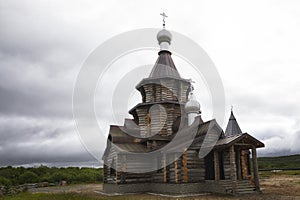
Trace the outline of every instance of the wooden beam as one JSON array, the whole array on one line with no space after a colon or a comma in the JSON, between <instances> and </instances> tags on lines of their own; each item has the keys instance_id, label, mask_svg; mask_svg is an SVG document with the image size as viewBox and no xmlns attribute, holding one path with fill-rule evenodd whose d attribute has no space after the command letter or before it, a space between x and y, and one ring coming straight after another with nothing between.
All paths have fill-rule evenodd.
<instances>
[{"instance_id":1,"label":"wooden beam","mask_svg":"<svg viewBox=\"0 0 300 200\"><path fill-rule=\"evenodd\" d=\"M245 152L243 149L241 152L241 161L242 175L242 179L247 179L247 174L248 176L246 165Z\"/></svg>"},{"instance_id":2,"label":"wooden beam","mask_svg":"<svg viewBox=\"0 0 300 200\"><path fill-rule=\"evenodd\" d=\"M236 163L237 161L237 179L240 180L242 179L242 175L241 162L241 151L238 147L236 150L237 157L236 155L237 159Z\"/></svg>"},{"instance_id":3,"label":"wooden beam","mask_svg":"<svg viewBox=\"0 0 300 200\"><path fill-rule=\"evenodd\" d=\"M164 154L164 161L163 159L164 165L164 183L168 182L167 181L167 174L166 161L166 154Z\"/></svg>"},{"instance_id":4,"label":"wooden beam","mask_svg":"<svg viewBox=\"0 0 300 200\"><path fill-rule=\"evenodd\" d=\"M117 184L118 178L118 167L117 169L118 163L118 154L116 154L115 159L116 159L115 166L115 174L116 178L115 181Z\"/></svg>"},{"instance_id":5,"label":"wooden beam","mask_svg":"<svg viewBox=\"0 0 300 200\"><path fill-rule=\"evenodd\" d=\"M174 154L174 161L175 175L175 182L178 183L178 165L176 157L176 154Z\"/></svg>"},{"instance_id":6,"label":"wooden beam","mask_svg":"<svg viewBox=\"0 0 300 200\"><path fill-rule=\"evenodd\" d=\"M231 169L230 174L232 182L232 190L233 194L235 194L237 190L237 176L236 171L235 156L234 145L232 145L229 150L230 158L230 165Z\"/></svg>"},{"instance_id":7,"label":"wooden beam","mask_svg":"<svg viewBox=\"0 0 300 200\"><path fill-rule=\"evenodd\" d=\"M188 176L187 161L187 150L186 148L182 156L183 160L182 158L183 166L183 182L187 183L188 181Z\"/></svg>"},{"instance_id":8,"label":"wooden beam","mask_svg":"<svg viewBox=\"0 0 300 200\"><path fill-rule=\"evenodd\" d=\"M220 180L220 173L219 158L219 153L218 151L214 151L214 166L215 176L215 180Z\"/></svg>"},{"instance_id":9,"label":"wooden beam","mask_svg":"<svg viewBox=\"0 0 300 200\"><path fill-rule=\"evenodd\" d=\"M256 148L254 145L252 148L252 157L253 167L254 179L256 190L259 191L260 189L259 181L258 172L257 156Z\"/></svg>"},{"instance_id":10,"label":"wooden beam","mask_svg":"<svg viewBox=\"0 0 300 200\"><path fill-rule=\"evenodd\" d=\"M238 143L233 144L236 146L249 147L251 148L252 146L252 144Z\"/></svg>"},{"instance_id":11,"label":"wooden beam","mask_svg":"<svg viewBox=\"0 0 300 200\"><path fill-rule=\"evenodd\" d=\"M122 155L122 172L126 172L126 155Z\"/></svg>"}]
</instances>

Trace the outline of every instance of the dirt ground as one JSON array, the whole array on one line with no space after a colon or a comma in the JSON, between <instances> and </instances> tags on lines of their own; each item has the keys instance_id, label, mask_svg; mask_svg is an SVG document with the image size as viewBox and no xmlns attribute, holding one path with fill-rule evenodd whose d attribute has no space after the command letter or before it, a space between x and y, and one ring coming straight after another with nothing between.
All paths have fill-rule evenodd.
<instances>
[{"instance_id":1,"label":"dirt ground","mask_svg":"<svg viewBox=\"0 0 300 200\"><path fill-rule=\"evenodd\" d=\"M260 179L260 183L262 192L261 194L250 194L233 196L229 195L224 195L206 194L194 196L166 196L154 194L135 194L123 195L107 196L102 193L102 184L73 185L56 187L49 187L30 189L29 192L34 193L74 193L83 194L96 199L191 199L216 200L227 199L234 200L232 199L267 200L300 200L300 175L296 176L273 176L269 178Z\"/></svg>"},{"instance_id":2,"label":"dirt ground","mask_svg":"<svg viewBox=\"0 0 300 200\"><path fill-rule=\"evenodd\" d=\"M299 175L295 176L277 176L275 175L269 178L261 179L260 182L262 193L268 195L275 195L285 197L285 196L290 197L294 197L294 199L300 199L300 177Z\"/></svg>"}]
</instances>

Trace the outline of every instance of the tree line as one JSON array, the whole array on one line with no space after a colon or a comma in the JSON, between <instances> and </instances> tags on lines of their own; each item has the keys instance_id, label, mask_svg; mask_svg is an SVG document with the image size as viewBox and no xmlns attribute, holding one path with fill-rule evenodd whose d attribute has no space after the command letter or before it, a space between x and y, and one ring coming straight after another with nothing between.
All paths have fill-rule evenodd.
<instances>
[{"instance_id":1,"label":"tree line","mask_svg":"<svg viewBox=\"0 0 300 200\"><path fill-rule=\"evenodd\" d=\"M7 167L0 168L0 186L15 186L30 183L38 183L45 182L57 184L63 181L67 181L68 184L85 183L101 183L103 178L103 172L102 168L86 168L72 167L62 168L42 166L26 168L22 167L13 167L9 166Z\"/></svg>"}]
</instances>

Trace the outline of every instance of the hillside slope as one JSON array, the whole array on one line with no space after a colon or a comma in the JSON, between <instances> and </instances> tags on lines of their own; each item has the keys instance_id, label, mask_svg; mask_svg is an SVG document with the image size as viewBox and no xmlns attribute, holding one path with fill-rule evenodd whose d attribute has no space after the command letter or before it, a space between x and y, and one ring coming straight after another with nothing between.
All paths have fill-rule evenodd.
<instances>
[{"instance_id":1,"label":"hillside slope","mask_svg":"<svg viewBox=\"0 0 300 200\"><path fill-rule=\"evenodd\" d=\"M298 155L281 156L277 157L259 157L258 160L259 169L261 170L274 169L287 169L300 168L300 154L296 154Z\"/></svg>"}]
</instances>

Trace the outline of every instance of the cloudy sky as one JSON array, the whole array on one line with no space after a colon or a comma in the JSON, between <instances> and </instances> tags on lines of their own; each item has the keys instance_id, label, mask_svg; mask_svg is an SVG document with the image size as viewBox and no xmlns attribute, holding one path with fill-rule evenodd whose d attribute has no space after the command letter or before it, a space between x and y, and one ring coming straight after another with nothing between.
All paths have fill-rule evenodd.
<instances>
[{"instance_id":1,"label":"cloudy sky","mask_svg":"<svg viewBox=\"0 0 300 200\"><path fill-rule=\"evenodd\" d=\"M114 1L71 0L67 1L34 1L0 0L0 165L37 165L41 164L58 165L79 165L100 166L99 162L87 151L88 147L82 143L74 125L72 109L72 93L76 78L84 62L93 50L112 37L126 31L143 28L161 28L161 11L167 12L167 27L188 37L199 44L207 53L216 65L223 82L226 98L226 120L229 116L230 106L234 104L234 111L243 132L247 132L262 140L266 144L266 148L259 151L259 155L279 155L300 153L300 91L299 69L300 65L300 1L267 0L245 1L236 0L218 1L160 1L156 0ZM130 55L119 62L119 67L136 63L139 59L139 64L155 62L157 52L148 52L146 57ZM203 118L209 121L211 112L206 94L197 87L195 92L202 106ZM97 119L106 126L114 121L104 114ZM105 135L99 143L98 159L105 147ZM110 113L109 109L102 105L100 113ZM183 66L177 65L179 72L185 74ZM108 82L107 87L113 90L115 85ZM118 82L111 73L111 82ZM136 104L136 98L132 99L130 105ZM225 129L226 123L221 125Z\"/></svg>"}]
</instances>

